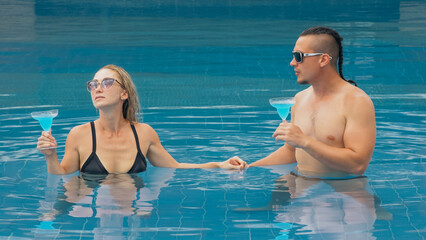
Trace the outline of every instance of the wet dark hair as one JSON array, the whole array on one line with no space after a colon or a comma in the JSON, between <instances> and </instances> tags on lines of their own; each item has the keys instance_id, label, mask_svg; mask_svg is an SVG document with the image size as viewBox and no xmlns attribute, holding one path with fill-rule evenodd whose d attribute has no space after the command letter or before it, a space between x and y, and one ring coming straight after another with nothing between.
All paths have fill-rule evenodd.
<instances>
[{"instance_id":1,"label":"wet dark hair","mask_svg":"<svg viewBox=\"0 0 426 240\"><path fill-rule=\"evenodd\" d=\"M337 45L338 51L338 68L340 77L350 83L356 86L358 86L356 82L352 80L346 80L343 75L342 67L343 63L343 54L342 43L343 39L339 34L338 32L330 28L326 27L319 26L317 27L312 27L307 29L300 34L300 36L314 35L318 35L325 34L331 36L335 41Z\"/></svg>"}]
</instances>

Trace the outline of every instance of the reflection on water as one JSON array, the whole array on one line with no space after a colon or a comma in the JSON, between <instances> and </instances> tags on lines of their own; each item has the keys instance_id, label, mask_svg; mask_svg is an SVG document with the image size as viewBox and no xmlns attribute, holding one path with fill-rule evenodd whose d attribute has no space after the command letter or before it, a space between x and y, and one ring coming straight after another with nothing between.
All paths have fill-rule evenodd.
<instances>
[{"instance_id":1,"label":"reflection on water","mask_svg":"<svg viewBox=\"0 0 426 240\"><path fill-rule=\"evenodd\" d=\"M326 180L322 181L309 179L292 175L288 175L277 180L276 191L274 191L271 200L274 209L283 209L288 211L277 210L276 222L286 222L297 223L301 227L297 230L312 235L330 236L326 238L343 239L346 235L346 239L374 239L373 234L374 224L376 219L383 220L392 220L392 215L380 205L380 200L377 196L373 196L370 189L367 178L359 178L344 180ZM285 192L287 189L287 196L283 196Z\"/></svg>"},{"instance_id":2,"label":"reflection on water","mask_svg":"<svg viewBox=\"0 0 426 240\"><path fill-rule=\"evenodd\" d=\"M174 175L174 169L150 169L153 175L145 176L146 180L136 174L114 174L102 175L84 174L69 176L58 177L49 175L47 186L50 191L46 191L45 199L41 200L39 210L40 214L38 218L40 222L33 230L35 237L45 237L52 233L73 234L73 229L82 227L83 232L87 224L93 224L99 222L95 228L91 228L87 233L87 237L102 238L106 236L113 236L117 239L123 238L126 234L130 233L134 236L138 236L137 230L139 226L139 218L149 218L153 210L153 203L158 200L161 188L168 186L168 182ZM89 222L82 226L74 226L70 229L62 225L62 219L70 217L77 219L85 219ZM134 230L128 228L128 225L134 225ZM81 221L75 220L76 224Z\"/></svg>"},{"instance_id":3,"label":"reflection on water","mask_svg":"<svg viewBox=\"0 0 426 240\"><path fill-rule=\"evenodd\" d=\"M0 171L0 196L3 200L0 210L0 217L13 226L8 235L32 237L37 236L83 236L90 237L111 235L117 237L130 234L167 239L181 234L203 238L214 234L226 239L266 236L271 239L281 236L311 236L328 233L332 236L341 236L343 230L350 231L360 230L359 234L373 238L388 237L392 235L419 237L422 218L414 213L422 210L422 190L424 175L424 168L421 160L424 149L421 144L422 136L417 131L423 128L413 120L421 118L416 115L406 115L407 119L397 119L394 115L402 116L397 111L379 110L379 132L375 154L366 174L370 181L353 184L361 187L353 189L346 185L336 186L336 182L329 181L317 182L298 178L273 181L280 176L287 175L294 166L272 167L266 170L262 168L251 168L242 173L213 170L174 170L148 167L147 171L136 178L124 174L99 181L91 181L78 175L68 176L47 175L45 161L35 148L35 143L40 131L38 124L21 110L17 114L5 116L3 122L8 124L1 129L15 134L2 138ZM193 162L220 161L234 155L239 155L249 162L255 161L281 146L273 140L271 135L280 121L274 109L249 106L245 107L218 107L210 109L206 106L191 108L158 108L145 110L145 118L158 132L166 149L180 162ZM53 133L59 141L64 141L71 127L96 117L76 118L74 113L61 111L62 115L53 123ZM379 218L377 214L377 200L374 196L381 198L381 208L392 214L393 218ZM235 209L246 207L254 208L267 206L270 201L270 206L264 211L238 213ZM389 229L389 225L396 226L404 223L404 230ZM326 221L337 226L332 232L331 225L322 225ZM26 235L17 229L31 229ZM58 149L59 155L63 155L64 148ZM398 124L401 128L390 127ZM16 120L5 120L9 117Z\"/></svg>"},{"instance_id":4,"label":"reflection on water","mask_svg":"<svg viewBox=\"0 0 426 240\"><path fill-rule=\"evenodd\" d=\"M89 217L91 216L100 218L104 215L109 215L118 214L126 216L134 214L138 215L149 214L149 212L141 212L136 208L137 192L144 187L143 181L138 175L120 174L113 174L100 176L94 175L81 174L80 176L75 176L63 184L64 191L64 195L58 197L58 202L54 207L54 211L42 216L42 220L49 220L58 214L68 214L74 217ZM97 204L91 208L81 206L71 206L79 203L92 203Z\"/></svg>"},{"instance_id":5,"label":"reflection on water","mask_svg":"<svg viewBox=\"0 0 426 240\"><path fill-rule=\"evenodd\" d=\"M179 235L205 237L214 233L224 239L229 238L267 236L271 239L281 236L313 236L328 233L332 236L341 236L343 230L348 232L358 230L360 235L377 238L395 235L419 237L422 218L414 213L422 210L422 190L424 175L424 168L421 160L424 149L422 145L421 124L413 120L421 118L415 114L407 115L405 120L393 116L403 116L396 111L378 109L379 129L375 154L366 174L370 181L353 184L361 187L353 189L346 185L336 186L336 182L329 181L317 182L298 178L273 181L280 176L285 175L295 166L272 167L267 170L252 168L243 173L199 170L179 170L161 173L164 169L150 167L136 179L128 175L93 182L77 175L69 176L55 176L47 174L45 161L35 148L35 143L40 131L38 124L21 110L12 115L4 116L2 130L15 133L2 139L0 171L0 197L4 199L0 208L0 217L13 226L15 236L83 236L90 237L111 235L117 237L130 234L167 239ZM179 161L192 162L220 161L234 155L241 155L248 163L263 157L281 146L270 137L280 121L274 109L250 106L233 108L224 106L211 109L207 106L190 108L155 108L145 110L145 118L158 132L166 149ZM85 122L96 117L78 118L74 112L61 111L62 115L53 123L53 133L63 143L69 130L75 125ZM381 199L381 209L392 214L393 218L379 218L377 214L377 200L375 195ZM266 211L241 213L233 210L245 207L257 208L267 206ZM394 226L404 224L404 230L389 229L389 225ZM33 229L25 235L16 229ZM332 224L336 224L335 230L330 230ZM58 149L60 156L65 149ZM13 232L5 232L8 237Z\"/></svg>"},{"instance_id":6,"label":"reflection on water","mask_svg":"<svg viewBox=\"0 0 426 240\"><path fill-rule=\"evenodd\" d=\"M276 239L287 239L292 234L307 235L314 238L337 239L377 239L373 236L374 224L376 220L392 220L392 214L382 207L380 198L374 195L366 177L360 177L342 180L323 180L316 178L311 178L299 176L291 172L280 177L275 180L275 187L273 191L268 204L262 207L236 208L235 211L244 212L274 211L275 215L274 219L275 227L281 229L279 235ZM243 224L238 227L248 227Z\"/></svg>"}]
</instances>

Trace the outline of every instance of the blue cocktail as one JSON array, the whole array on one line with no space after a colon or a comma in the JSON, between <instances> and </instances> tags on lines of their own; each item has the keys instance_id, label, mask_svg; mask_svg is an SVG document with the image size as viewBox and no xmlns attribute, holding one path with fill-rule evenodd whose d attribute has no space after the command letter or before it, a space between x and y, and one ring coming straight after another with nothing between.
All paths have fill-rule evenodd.
<instances>
[{"instance_id":1,"label":"blue cocktail","mask_svg":"<svg viewBox=\"0 0 426 240\"><path fill-rule=\"evenodd\" d=\"M277 109L279 116L284 120L286 119L290 111L290 109L295 103L295 102L294 98L286 97L283 97L279 98L273 98L269 100L270 104Z\"/></svg>"},{"instance_id":2,"label":"blue cocktail","mask_svg":"<svg viewBox=\"0 0 426 240\"><path fill-rule=\"evenodd\" d=\"M58 110L56 109L48 111L32 112L31 115L34 119L38 120L40 124L44 131L49 132L51 128L53 119L54 118L58 115Z\"/></svg>"},{"instance_id":3,"label":"blue cocktail","mask_svg":"<svg viewBox=\"0 0 426 240\"><path fill-rule=\"evenodd\" d=\"M48 111L32 112L31 115L34 119L38 120L40 124L44 131L49 132L50 132L52 124L53 118L55 118L58 114L58 109L56 109ZM56 146L52 147L47 147L50 148L56 148Z\"/></svg>"}]
</instances>

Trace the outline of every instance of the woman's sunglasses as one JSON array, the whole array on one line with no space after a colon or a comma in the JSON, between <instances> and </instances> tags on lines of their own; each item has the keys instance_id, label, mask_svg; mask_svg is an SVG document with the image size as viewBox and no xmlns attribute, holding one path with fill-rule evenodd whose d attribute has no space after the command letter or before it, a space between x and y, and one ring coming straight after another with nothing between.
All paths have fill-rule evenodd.
<instances>
[{"instance_id":1,"label":"woman's sunglasses","mask_svg":"<svg viewBox=\"0 0 426 240\"><path fill-rule=\"evenodd\" d=\"M294 59L297 61L295 62L302 63L303 61L303 59L304 57L317 56L325 54L326 53L303 53L299 51L294 51L292 52ZM331 61L332 59L331 55L330 57L329 55L330 59Z\"/></svg>"},{"instance_id":2,"label":"woman's sunglasses","mask_svg":"<svg viewBox=\"0 0 426 240\"><path fill-rule=\"evenodd\" d=\"M99 83L99 81L95 80L88 81L87 84L87 90L90 92L98 88L99 85L103 88L101 89L108 89L116 82L124 89L125 89L124 85L117 80L112 78L105 78Z\"/></svg>"}]
</instances>

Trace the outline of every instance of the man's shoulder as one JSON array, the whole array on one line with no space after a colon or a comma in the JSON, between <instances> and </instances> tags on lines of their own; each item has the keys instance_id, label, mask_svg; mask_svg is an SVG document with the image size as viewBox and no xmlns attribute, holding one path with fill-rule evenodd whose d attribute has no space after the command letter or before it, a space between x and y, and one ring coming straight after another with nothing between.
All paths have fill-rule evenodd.
<instances>
[{"instance_id":1,"label":"man's shoulder","mask_svg":"<svg viewBox=\"0 0 426 240\"><path fill-rule=\"evenodd\" d=\"M368 110L374 111L374 105L370 97L361 89L357 87L351 85L345 93L344 96L343 100L344 108L348 110L349 111L356 111L357 109L363 112Z\"/></svg>"},{"instance_id":2,"label":"man's shoulder","mask_svg":"<svg viewBox=\"0 0 426 240\"><path fill-rule=\"evenodd\" d=\"M311 86L307 88L303 90L302 90L295 95L296 100L298 98L302 98L308 95L312 92L312 86Z\"/></svg>"},{"instance_id":3,"label":"man's shoulder","mask_svg":"<svg viewBox=\"0 0 426 240\"><path fill-rule=\"evenodd\" d=\"M345 92L344 91L345 100L351 102L357 101L361 101L365 102L366 101L371 102L371 99L366 92L364 92L361 88L348 84L348 85Z\"/></svg>"}]
</instances>

